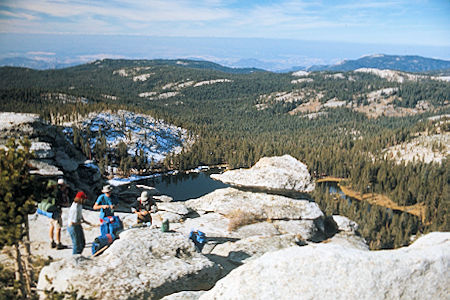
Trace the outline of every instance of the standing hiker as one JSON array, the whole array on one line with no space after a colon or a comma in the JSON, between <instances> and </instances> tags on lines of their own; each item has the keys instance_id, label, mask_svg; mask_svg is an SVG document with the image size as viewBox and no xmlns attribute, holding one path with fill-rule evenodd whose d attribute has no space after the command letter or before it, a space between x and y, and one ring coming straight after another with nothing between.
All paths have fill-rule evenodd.
<instances>
[{"instance_id":1,"label":"standing hiker","mask_svg":"<svg viewBox=\"0 0 450 300\"><path fill-rule=\"evenodd\" d=\"M113 201L112 200L111 196L112 188L110 185L105 185L102 190L103 194L98 197L93 207L94 210L99 210L100 208L100 214L99 218L101 223L103 222L103 218L110 216L114 216L114 210L115 206Z\"/></svg>"},{"instance_id":2,"label":"standing hiker","mask_svg":"<svg viewBox=\"0 0 450 300\"><path fill-rule=\"evenodd\" d=\"M59 178L58 181L56 197L56 198L60 200L58 202L62 203L64 207L68 207L70 206L69 193L69 189L64 179L63 178Z\"/></svg>"},{"instance_id":3,"label":"standing hiker","mask_svg":"<svg viewBox=\"0 0 450 300\"><path fill-rule=\"evenodd\" d=\"M47 192L49 192L49 201L54 204L53 215L50 221L49 235L51 242L51 248L55 248L59 250L66 248L61 242L62 213L62 207L67 205L66 199L63 197L63 193L59 193L60 188L58 183L58 188L55 181L50 180L47 185ZM54 235L56 239L55 243Z\"/></svg>"},{"instance_id":4,"label":"standing hiker","mask_svg":"<svg viewBox=\"0 0 450 300\"><path fill-rule=\"evenodd\" d=\"M143 223L152 223L152 221L151 212L155 212L157 211L157 207L153 197L149 196L148 192L146 191L141 192L141 196L137 198L137 203L136 208L132 207L132 211L137 214L137 222L138 224Z\"/></svg>"},{"instance_id":5,"label":"standing hiker","mask_svg":"<svg viewBox=\"0 0 450 300\"><path fill-rule=\"evenodd\" d=\"M72 242L72 250L73 248L72 254L81 254L85 246L85 239L83 229L81 225L82 222L87 223L85 224L92 225L85 220L82 215L82 204L87 198L86 194L82 191L79 191L76 195L72 204L69 210L68 221L67 225L68 225L67 229L70 235Z\"/></svg>"}]
</instances>

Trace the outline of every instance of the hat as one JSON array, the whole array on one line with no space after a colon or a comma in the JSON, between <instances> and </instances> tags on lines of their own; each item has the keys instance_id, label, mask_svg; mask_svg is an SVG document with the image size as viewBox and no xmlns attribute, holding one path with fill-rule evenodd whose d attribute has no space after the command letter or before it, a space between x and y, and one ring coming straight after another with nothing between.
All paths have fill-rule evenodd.
<instances>
[{"instance_id":1,"label":"hat","mask_svg":"<svg viewBox=\"0 0 450 300\"><path fill-rule=\"evenodd\" d=\"M138 197L138 201L139 200L143 202L147 201L149 197L148 196L148 192L146 191L144 191L142 192L140 197Z\"/></svg>"},{"instance_id":2,"label":"hat","mask_svg":"<svg viewBox=\"0 0 450 300\"><path fill-rule=\"evenodd\" d=\"M65 180L62 178L58 179L58 183L57 181L58 185L65 185Z\"/></svg>"},{"instance_id":3,"label":"hat","mask_svg":"<svg viewBox=\"0 0 450 300\"><path fill-rule=\"evenodd\" d=\"M82 199L88 199L86 195L83 191L78 191L75 197L75 198Z\"/></svg>"},{"instance_id":4,"label":"hat","mask_svg":"<svg viewBox=\"0 0 450 300\"><path fill-rule=\"evenodd\" d=\"M102 193L108 193L112 191L112 189L111 185L105 185L104 187L103 185Z\"/></svg>"}]
</instances>

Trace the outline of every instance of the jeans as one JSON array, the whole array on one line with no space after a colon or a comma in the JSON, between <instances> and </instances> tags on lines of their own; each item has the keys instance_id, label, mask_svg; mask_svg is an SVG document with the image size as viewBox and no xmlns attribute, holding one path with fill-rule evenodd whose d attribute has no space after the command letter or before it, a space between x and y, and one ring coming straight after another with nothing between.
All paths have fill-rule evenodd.
<instances>
[{"instance_id":1,"label":"jeans","mask_svg":"<svg viewBox=\"0 0 450 300\"><path fill-rule=\"evenodd\" d=\"M81 254L85 246L85 239L83 230L81 225L71 225L73 226L68 226L67 229L71 237L72 241L72 247L73 249L72 254Z\"/></svg>"}]
</instances>

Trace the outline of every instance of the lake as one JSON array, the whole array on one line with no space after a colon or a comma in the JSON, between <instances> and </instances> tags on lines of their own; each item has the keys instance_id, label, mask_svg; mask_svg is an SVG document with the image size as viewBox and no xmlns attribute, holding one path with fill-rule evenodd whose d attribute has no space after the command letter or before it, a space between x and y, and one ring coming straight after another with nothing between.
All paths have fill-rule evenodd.
<instances>
[{"instance_id":1,"label":"lake","mask_svg":"<svg viewBox=\"0 0 450 300\"><path fill-rule=\"evenodd\" d=\"M192 172L188 174L184 173L180 173L173 175L164 175L153 178L140 181L141 184L143 184L154 187L163 195L167 195L171 197L176 201L183 201L200 197L212 192L217 189L229 187L228 185L210 178L210 174L222 173L220 169L210 169L210 170L199 172Z\"/></svg>"}]
</instances>

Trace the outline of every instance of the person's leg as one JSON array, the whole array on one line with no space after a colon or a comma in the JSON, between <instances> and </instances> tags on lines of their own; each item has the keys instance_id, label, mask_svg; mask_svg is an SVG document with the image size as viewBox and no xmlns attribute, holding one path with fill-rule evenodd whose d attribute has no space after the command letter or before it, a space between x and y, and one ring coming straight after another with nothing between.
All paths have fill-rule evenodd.
<instances>
[{"instance_id":1,"label":"person's leg","mask_svg":"<svg viewBox=\"0 0 450 300\"><path fill-rule=\"evenodd\" d=\"M49 237L51 242L51 247L54 248L56 247L56 243L54 241L54 221L52 218L49 223L50 223L49 233Z\"/></svg>"},{"instance_id":2,"label":"person's leg","mask_svg":"<svg viewBox=\"0 0 450 300\"><path fill-rule=\"evenodd\" d=\"M59 226L57 227L56 228L56 242L57 244L61 244L61 227Z\"/></svg>"},{"instance_id":3,"label":"person's leg","mask_svg":"<svg viewBox=\"0 0 450 300\"><path fill-rule=\"evenodd\" d=\"M77 249L76 254L81 254L84 248L85 244L84 234L81 225L76 225L74 226L76 239Z\"/></svg>"},{"instance_id":4,"label":"person's leg","mask_svg":"<svg viewBox=\"0 0 450 300\"><path fill-rule=\"evenodd\" d=\"M61 236L62 218L60 213L57 219L56 219L54 223L55 227L56 234L55 235L56 237L57 249L64 249L65 247L61 242Z\"/></svg>"},{"instance_id":5,"label":"person's leg","mask_svg":"<svg viewBox=\"0 0 450 300\"><path fill-rule=\"evenodd\" d=\"M72 254L77 254L78 250L77 241L77 239L75 231L74 226L68 226L67 228L67 232L68 231L72 241Z\"/></svg>"},{"instance_id":6,"label":"person's leg","mask_svg":"<svg viewBox=\"0 0 450 300\"><path fill-rule=\"evenodd\" d=\"M81 248L80 255L84 249L86 244L85 239L84 232L82 227L80 224L80 231L81 239L81 243L80 244Z\"/></svg>"}]
</instances>

